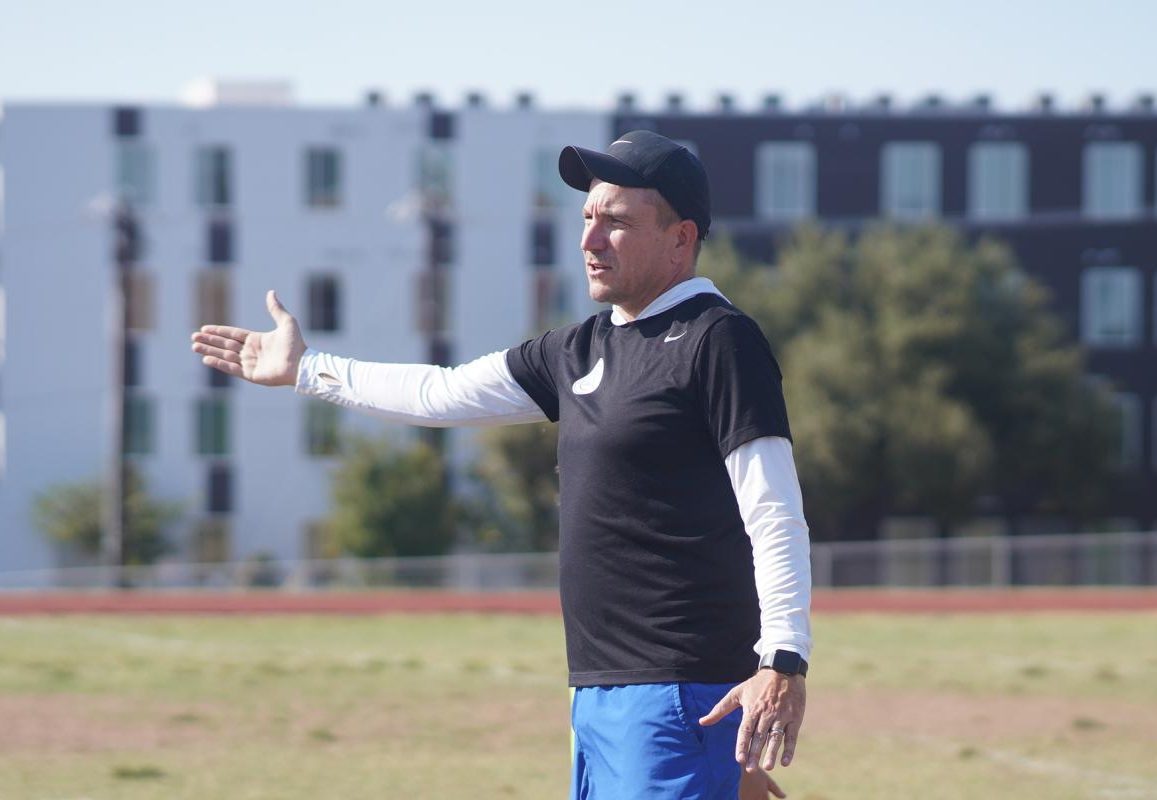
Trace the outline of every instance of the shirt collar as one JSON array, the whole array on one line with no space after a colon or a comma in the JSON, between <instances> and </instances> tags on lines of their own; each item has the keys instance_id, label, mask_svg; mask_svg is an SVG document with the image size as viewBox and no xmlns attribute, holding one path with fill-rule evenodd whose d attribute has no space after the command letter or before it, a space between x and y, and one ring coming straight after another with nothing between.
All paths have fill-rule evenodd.
<instances>
[{"instance_id":1,"label":"shirt collar","mask_svg":"<svg viewBox=\"0 0 1157 800\"><path fill-rule=\"evenodd\" d=\"M648 317L657 315L699 294L714 294L727 301L726 297L719 291L710 279L701 276L691 278L676 284L653 300L634 320L637 321ZM621 326L629 322L617 306L612 306L611 321L615 326Z\"/></svg>"}]
</instances>

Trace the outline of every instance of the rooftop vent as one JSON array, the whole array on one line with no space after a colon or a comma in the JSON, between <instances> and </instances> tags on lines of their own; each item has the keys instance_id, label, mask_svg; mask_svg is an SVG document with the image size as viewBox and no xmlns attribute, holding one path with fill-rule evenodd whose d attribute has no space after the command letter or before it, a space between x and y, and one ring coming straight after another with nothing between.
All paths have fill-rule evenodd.
<instances>
[{"instance_id":1,"label":"rooftop vent","mask_svg":"<svg viewBox=\"0 0 1157 800\"><path fill-rule=\"evenodd\" d=\"M733 113L735 109L735 99L733 95L729 93L721 93L717 95L716 102L718 110L722 113L727 114Z\"/></svg>"},{"instance_id":2,"label":"rooftop vent","mask_svg":"<svg viewBox=\"0 0 1157 800\"><path fill-rule=\"evenodd\" d=\"M770 93L765 95L764 94L762 105L764 111L776 113L782 110L782 98L780 94L776 93Z\"/></svg>"},{"instance_id":3,"label":"rooftop vent","mask_svg":"<svg viewBox=\"0 0 1157 800\"><path fill-rule=\"evenodd\" d=\"M431 109L437 104L433 93L429 91L421 91L416 93L415 93L413 101L415 106Z\"/></svg>"},{"instance_id":4,"label":"rooftop vent","mask_svg":"<svg viewBox=\"0 0 1157 800\"><path fill-rule=\"evenodd\" d=\"M525 91L518 93L515 98L515 104L518 109L528 110L533 108L534 104L534 97L532 93Z\"/></svg>"},{"instance_id":5,"label":"rooftop vent","mask_svg":"<svg viewBox=\"0 0 1157 800\"><path fill-rule=\"evenodd\" d=\"M377 89L366 90L364 97L364 102L367 107L379 107L384 105L385 100L383 92Z\"/></svg>"},{"instance_id":6,"label":"rooftop vent","mask_svg":"<svg viewBox=\"0 0 1157 800\"><path fill-rule=\"evenodd\" d=\"M477 109L485 107L486 103L485 95L478 91L472 91L467 93L466 98L466 103L467 107Z\"/></svg>"},{"instance_id":7,"label":"rooftop vent","mask_svg":"<svg viewBox=\"0 0 1157 800\"><path fill-rule=\"evenodd\" d=\"M666 108L668 112L675 113L679 113L683 111L684 107L684 95L674 92L668 94L666 97Z\"/></svg>"},{"instance_id":8,"label":"rooftop vent","mask_svg":"<svg viewBox=\"0 0 1157 800\"><path fill-rule=\"evenodd\" d=\"M1089 94L1083 103L1082 110L1092 113L1101 113L1105 111L1106 105L1106 100L1104 94L1095 92Z\"/></svg>"},{"instance_id":9,"label":"rooftop vent","mask_svg":"<svg viewBox=\"0 0 1157 800\"><path fill-rule=\"evenodd\" d=\"M1132 108L1136 111L1144 113L1152 113L1154 109L1154 95L1150 93L1144 93L1137 96L1134 100Z\"/></svg>"},{"instance_id":10,"label":"rooftop vent","mask_svg":"<svg viewBox=\"0 0 1157 800\"><path fill-rule=\"evenodd\" d=\"M893 103L893 99L891 95L886 93L882 93L875 96L872 100L870 105L874 110L886 112L891 109Z\"/></svg>"},{"instance_id":11,"label":"rooftop vent","mask_svg":"<svg viewBox=\"0 0 1157 800\"><path fill-rule=\"evenodd\" d=\"M981 93L974 96L971 105L975 110L984 111L986 112L992 109L992 96L986 93Z\"/></svg>"},{"instance_id":12,"label":"rooftop vent","mask_svg":"<svg viewBox=\"0 0 1157 800\"><path fill-rule=\"evenodd\" d=\"M293 92L291 83L283 80L226 80L205 78L196 80L187 85L182 94L182 102L186 105L194 107L231 106L248 106L281 107L293 105Z\"/></svg>"},{"instance_id":13,"label":"rooftop vent","mask_svg":"<svg viewBox=\"0 0 1157 800\"><path fill-rule=\"evenodd\" d=\"M627 112L634 111L636 107L636 97L634 93L628 92L623 92L618 95L616 107L619 112Z\"/></svg>"},{"instance_id":14,"label":"rooftop vent","mask_svg":"<svg viewBox=\"0 0 1157 800\"><path fill-rule=\"evenodd\" d=\"M1044 92L1037 94L1032 106L1033 110L1040 113L1050 113L1054 111L1055 107L1055 101L1054 97L1051 93Z\"/></svg>"}]
</instances>

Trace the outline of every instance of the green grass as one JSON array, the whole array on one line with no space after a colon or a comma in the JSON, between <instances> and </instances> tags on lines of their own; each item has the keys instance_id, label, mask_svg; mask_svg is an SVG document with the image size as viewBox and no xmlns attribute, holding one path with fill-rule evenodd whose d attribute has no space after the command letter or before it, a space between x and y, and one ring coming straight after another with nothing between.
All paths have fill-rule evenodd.
<instances>
[{"instance_id":1,"label":"green grass","mask_svg":"<svg viewBox=\"0 0 1157 800\"><path fill-rule=\"evenodd\" d=\"M73 617L0 619L0 798L7 800L106 800L169 799L563 798L568 777L567 707L561 624L554 618L461 615L322 618ZM818 616L807 718L795 765L777 773L792 797L810 800L959 799L1157 798L1157 616L1141 614L1052 614L1015 616Z\"/></svg>"}]
</instances>

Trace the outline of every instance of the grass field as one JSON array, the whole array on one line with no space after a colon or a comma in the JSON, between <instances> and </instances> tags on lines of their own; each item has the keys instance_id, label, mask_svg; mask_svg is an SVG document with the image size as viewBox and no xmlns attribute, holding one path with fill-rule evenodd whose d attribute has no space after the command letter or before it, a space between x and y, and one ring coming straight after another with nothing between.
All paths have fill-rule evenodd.
<instances>
[{"instance_id":1,"label":"grass field","mask_svg":"<svg viewBox=\"0 0 1157 800\"><path fill-rule=\"evenodd\" d=\"M564 798L567 779L567 710L561 627L558 618L457 615L361 617L46 617L0 618L0 797L4 800L191 800L417 798ZM1002 799L1157 798L1157 614L1075 614L902 616L818 615L807 718L795 766L777 773L791 797L812 800Z\"/></svg>"}]
</instances>

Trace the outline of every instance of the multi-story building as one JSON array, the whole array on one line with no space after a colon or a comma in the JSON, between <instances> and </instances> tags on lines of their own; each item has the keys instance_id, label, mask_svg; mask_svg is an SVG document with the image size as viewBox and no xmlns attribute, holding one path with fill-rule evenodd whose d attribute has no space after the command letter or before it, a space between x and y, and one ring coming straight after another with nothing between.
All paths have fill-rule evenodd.
<instances>
[{"instance_id":1,"label":"multi-story building","mask_svg":"<svg viewBox=\"0 0 1157 800\"><path fill-rule=\"evenodd\" d=\"M622 98L614 124L616 134L645 126L694 147L711 174L716 227L731 234L739 248L751 257L772 262L791 227L806 220L853 230L882 218L899 224L938 221L973 235L988 234L1009 242L1025 270L1051 290L1055 311L1088 352L1089 371L1112 382L1122 414L1121 460L1131 475L1120 487L1116 503L1123 526L1148 528L1157 523L1157 145L1157 118L1151 96L1142 96L1128 109L1110 109L1102 97L1092 97L1081 110L1061 110L1045 94L1026 112L997 112L983 96L966 105L949 105L936 96L910 108L895 108L886 96L858 108L837 97L806 110L786 112L773 95L759 111L739 113L725 96L713 113L686 113L676 95L665 109L651 114L636 109L629 96Z\"/></svg>"},{"instance_id":2,"label":"multi-story building","mask_svg":"<svg viewBox=\"0 0 1157 800\"><path fill-rule=\"evenodd\" d=\"M306 557L316 549L316 522L329 511L329 481L339 430L374 433L383 423L333 406L234 380L201 365L189 348L189 332L208 321L267 330L264 292L272 287L299 318L310 346L355 357L406 362L465 360L519 341L548 321L587 310L579 249L581 194L561 192L547 177L546 156L573 142L599 146L610 131L606 115L541 112L526 97L508 109L491 109L476 100L456 114L437 111L427 97L403 109L386 107L370 97L362 108L296 108L278 86L236 87L201 107L34 104L8 104L0 121L3 215L0 236L0 343L0 570L32 569L58 563L61 555L33 525L35 498L56 484L99 481L115 461L119 444L109 432L123 382L124 450L157 496L184 503L177 543L184 558ZM122 371L115 299L117 226L134 228L141 246L124 251L127 307ZM458 464L468 458L469 436L451 436L446 443Z\"/></svg>"},{"instance_id":3,"label":"multi-story building","mask_svg":"<svg viewBox=\"0 0 1157 800\"><path fill-rule=\"evenodd\" d=\"M339 431L379 432L381 421L226 378L200 365L188 348L189 331L207 321L265 329L264 291L275 287L314 347L367 359L456 363L511 345L545 325L590 311L579 249L582 197L557 179L556 156L565 143L601 147L622 131L646 126L687 143L699 153L712 177L715 225L751 256L771 262L786 233L803 219L853 229L881 217L908 224L932 220L1008 240L1026 268L1053 291L1055 310L1089 351L1090 370L1114 382L1123 413L1122 457L1133 473L1117 504L1126 522L1149 528L1157 519L1157 203L1157 117L1147 99L1124 111L1097 102L1076 113L1044 103L1028 113L996 112L983 98L963 108L935 100L908 109L881 100L855 109L841 102L787 112L773 97L758 111L739 111L728 101L710 113L688 111L678 99L653 114L625 99L608 113L542 111L527 96L499 109L472 95L460 109L440 109L428 95L405 107L387 106L374 94L359 108L298 108L278 86L222 86L184 107L11 103L0 120L0 571L49 566L60 558L31 522L33 500L54 484L98 480L118 448L107 425L124 383L124 447L157 496L183 501L186 515L177 536L182 558L306 557L316 551L316 522L329 511L329 480ZM115 228L127 208L143 243L127 268L128 326L121 370L116 367ZM453 432L444 441L459 468L470 459L470 435Z\"/></svg>"}]
</instances>

